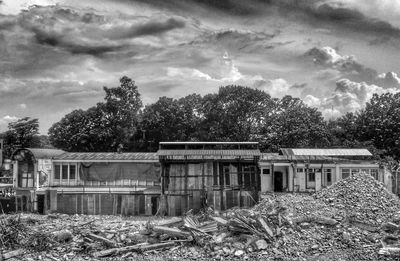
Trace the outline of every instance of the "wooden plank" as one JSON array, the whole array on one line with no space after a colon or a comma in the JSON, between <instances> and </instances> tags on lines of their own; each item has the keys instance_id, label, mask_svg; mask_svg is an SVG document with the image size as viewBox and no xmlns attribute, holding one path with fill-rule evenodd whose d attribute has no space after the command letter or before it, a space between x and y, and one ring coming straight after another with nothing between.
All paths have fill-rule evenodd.
<instances>
[{"instance_id":1,"label":"wooden plank","mask_svg":"<svg viewBox=\"0 0 400 261\"><path fill-rule=\"evenodd\" d=\"M156 244L152 244L144 243L131 246L129 246L118 248L114 248L101 251L94 253L94 257L98 257L96 258L126 253L127 252L135 251L140 252L151 250L153 250L167 248L171 247L175 245L175 241L168 241L170 242L165 242Z\"/></svg>"},{"instance_id":2,"label":"wooden plank","mask_svg":"<svg viewBox=\"0 0 400 261\"><path fill-rule=\"evenodd\" d=\"M177 228L173 228L161 226L155 226L151 229L155 232L162 234L166 234L173 237L181 238L185 239L189 237L191 234L188 232L183 231Z\"/></svg>"}]
</instances>

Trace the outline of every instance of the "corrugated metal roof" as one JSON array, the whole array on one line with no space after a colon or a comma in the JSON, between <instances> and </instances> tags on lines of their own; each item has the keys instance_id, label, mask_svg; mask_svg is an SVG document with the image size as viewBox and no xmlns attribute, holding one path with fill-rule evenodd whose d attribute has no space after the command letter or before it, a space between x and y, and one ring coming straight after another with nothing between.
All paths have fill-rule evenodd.
<instances>
[{"instance_id":1,"label":"corrugated metal roof","mask_svg":"<svg viewBox=\"0 0 400 261\"><path fill-rule=\"evenodd\" d=\"M160 150L157 152L158 156L260 156L261 154L260 150L256 149L250 150L206 150L208 149L203 150L199 149L200 150Z\"/></svg>"},{"instance_id":2,"label":"corrugated metal roof","mask_svg":"<svg viewBox=\"0 0 400 261\"><path fill-rule=\"evenodd\" d=\"M256 145L259 143L257 142L203 142L199 141L189 142L184 142L180 141L182 142L160 142L161 145Z\"/></svg>"},{"instance_id":3,"label":"corrugated metal roof","mask_svg":"<svg viewBox=\"0 0 400 261\"><path fill-rule=\"evenodd\" d=\"M55 160L61 160L65 161L69 160L74 161L138 161L142 160L147 161L158 161L157 153L116 153L110 152L112 153L95 152L79 153L67 152L63 154L56 157Z\"/></svg>"},{"instance_id":4,"label":"corrugated metal roof","mask_svg":"<svg viewBox=\"0 0 400 261\"><path fill-rule=\"evenodd\" d=\"M296 156L292 155L282 155L267 153L263 153L261 157L260 156L260 161L336 161L340 159L338 159L333 157L316 155L310 156L300 155Z\"/></svg>"},{"instance_id":5,"label":"corrugated metal roof","mask_svg":"<svg viewBox=\"0 0 400 261\"><path fill-rule=\"evenodd\" d=\"M303 148L299 149L295 148L287 148L285 149L281 149L283 155L294 156L372 156L372 154L366 149L311 149Z\"/></svg>"},{"instance_id":6,"label":"corrugated metal roof","mask_svg":"<svg viewBox=\"0 0 400 261\"><path fill-rule=\"evenodd\" d=\"M39 159L50 159L57 156L62 154L66 152L61 150L55 149L51 149L33 148L22 148L17 150L13 153L13 156L17 154L22 150L26 150L31 152L36 160Z\"/></svg>"}]
</instances>

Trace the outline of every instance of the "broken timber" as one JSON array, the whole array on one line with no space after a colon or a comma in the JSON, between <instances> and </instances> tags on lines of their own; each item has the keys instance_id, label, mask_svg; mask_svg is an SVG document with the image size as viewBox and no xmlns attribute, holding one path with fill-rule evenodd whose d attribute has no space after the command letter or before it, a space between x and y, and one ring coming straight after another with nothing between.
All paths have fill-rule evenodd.
<instances>
[{"instance_id":1,"label":"broken timber","mask_svg":"<svg viewBox=\"0 0 400 261\"><path fill-rule=\"evenodd\" d=\"M170 242L166 242L155 244L149 244L145 243L129 246L117 248L114 248L101 251L94 253L94 257L104 257L108 256L121 254L126 253L131 251L142 252L150 250L153 250L167 248L171 247L175 245L175 241L168 241Z\"/></svg>"}]
</instances>

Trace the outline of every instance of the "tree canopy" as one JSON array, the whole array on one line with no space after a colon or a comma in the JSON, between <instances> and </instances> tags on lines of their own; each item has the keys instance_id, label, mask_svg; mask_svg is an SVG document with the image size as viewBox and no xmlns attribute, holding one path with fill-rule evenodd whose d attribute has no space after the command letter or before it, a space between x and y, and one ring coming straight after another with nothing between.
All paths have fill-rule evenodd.
<instances>
[{"instance_id":1,"label":"tree canopy","mask_svg":"<svg viewBox=\"0 0 400 261\"><path fill-rule=\"evenodd\" d=\"M287 96L280 99L272 97L264 91L246 87L233 85L220 87L218 92L205 95L192 94L181 98L160 97L156 102L143 106L138 89L133 80L125 76L120 79L120 85L113 88L104 87L105 95L104 101L86 110L76 110L66 115L49 129L50 142L56 147L69 151L116 151L121 148L128 151L156 151L160 141L259 141L263 151L275 152L284 147L366 147L380 155L400 158L400 94L375 94L363 110L345 115L334 120L325 121L320 111L305 104L301 99ZM21 128L20 137L24 133ZM17 123L13 128L19 128Z\"/></svg>"},{"instance_id":2,"label":"tree canopy","mask_svg":"<svg viewBox=\"0 0 400 261\"><path fill-rule=\"evenodd\" d=\"M41 147L41 139L38 134L39 134L39 123L38 119L33 119L29 117L24 117L12 122L8 123L8 129L5 133L1 134L4 141L4 157L9 158L14 150L18 148L27 147Z\"/></svg>"},{"instance_id":3,"label":"tree canopy","mask_svg":"<svg viewBox=\"0 0 400 261\"><path fill-rule=\"evenodd\" d=\"M138 114L142 104L139 93L134 81L125 76L120 79L120 85L116 87L110 88L104 87L105 95L105 102L101 102L87 110L76 110L66 115L49 129L49 137L52 144L61 149L68 151L116 151L120 148L127 145L132 137L136 132L138 124Z\"/></svg>"}]
</instances>

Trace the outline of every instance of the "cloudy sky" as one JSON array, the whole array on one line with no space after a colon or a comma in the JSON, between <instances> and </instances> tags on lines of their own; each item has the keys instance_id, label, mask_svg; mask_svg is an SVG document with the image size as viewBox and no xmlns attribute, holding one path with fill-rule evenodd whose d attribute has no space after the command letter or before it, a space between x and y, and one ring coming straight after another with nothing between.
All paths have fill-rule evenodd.
<instances>
[{"instance_id":1,"label":"cloudy sky","mask_svg":"<svg viewBox=\"0 0 400 261\"><path fill-rule=\"evenodd\" d=\"M85 109L104 99L103 86L117 86L119 78L125 75L135 80L145 105L154 102L159 96L179 97L194 93L204 94L217 91L220 85L238 84L261 89L276 97L281 97L286 94L302 98L308 104L319 108L326 118L336 117L346 112L361 109L373 93L393 92L400 91L400 1L394 0L246 0L121 0L117 1L93 0L2 0L0 4L0 131L4 131L10 121L26 116L39 118L41 133L46 134L49 127L67 113L78 108Z\"/></svg>"}]
</instances>

